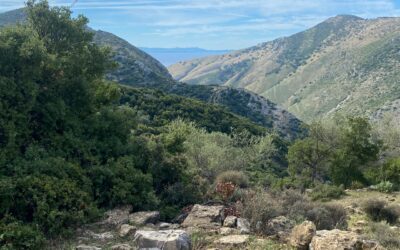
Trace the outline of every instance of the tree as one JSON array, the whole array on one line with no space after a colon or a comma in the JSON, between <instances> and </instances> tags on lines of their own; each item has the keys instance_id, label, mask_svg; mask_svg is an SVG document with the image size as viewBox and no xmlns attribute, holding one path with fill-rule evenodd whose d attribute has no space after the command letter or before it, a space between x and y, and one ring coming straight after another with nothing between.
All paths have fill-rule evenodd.
<instances>
[{"instance_id":1,"label":"tree","mask_svg":"<svg viewBox=\"0 0 400 250\"><path fill-rule=\"evenodd\" d=\"M304 185L313 185L316 180L322 181L326 177L327 165L333 146L328 144L329 134L324 129L323 124L316 122L311 124L309 130L309 137L298 140L290 147L289 146L288 157L289 166L288 168L290 175L294 177L299 175L306 179Z\"/></svg>"},{"instance_id":2,"label":"tree","mask_svg":"<svg viewBox=\"0 0 400 250\"><path fill-rule=\"evenodd\" d=\"M348 117L343 124L340 125L339 143L339 147L335 152L331 164L330 178L337 184L342 184L346 187L350 186L353 181L366 182L362 172L368 163L377 160L380 151L381 143L378 141L374 141L372 137L372 129L370 123L366 118L358 117Z\"/></svg>"}]
</instances>

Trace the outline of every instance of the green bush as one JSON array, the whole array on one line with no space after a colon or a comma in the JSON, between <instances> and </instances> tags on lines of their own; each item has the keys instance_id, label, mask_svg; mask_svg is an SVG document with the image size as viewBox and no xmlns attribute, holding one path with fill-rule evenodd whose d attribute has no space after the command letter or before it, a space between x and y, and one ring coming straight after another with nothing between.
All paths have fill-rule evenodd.
<instances>
[{"instance_id":1,"label":"green bush","mask_svg":"<svg viewBox=\"0 0 400 250\"><path fill-rule=\"evenodd\" d=\"M5 202L5 206L1 208L2 213L0 216L2 217L8 214L23 222L31 223L32 222L38 224L41 230L52 235L66 232L65 230L75 226L86 222L88 218L94 215L96 210L93 206L92 202L88 194L79 189L73 181L66 179L60 179L43 175L38 176L29 176L18 179L8 186L0 186L2 188L6 188L6 190L0 190L0 193L6 192L12 195L12 202Z\"/></svg>"},{"instance_id":2,"label":"green bush","mask_svg":"<svg viewBox=\"0 0 400 250\"><path fill-rule=\"evenodd\" d=\"M249 186L249 180L248 178L243 172L239 171L226 171L221 173L217 176L216 181L218 183L226 183L230 182L236 186L241 188L245 188Z\"/></svg>"},{"instance_id":3,"label":"green bush","mask_svg":"<svg viewBox=\"0 0 400 250\"><path fill-rule=\"evenodd\" d=\"M346 229L347 227L347 219L346 221L347 215L346 210L340 205L316 204L314 208L310 210L306 213L307 219L314 222L318 230Z\"/></svg>"},{"instance_id":4,"label":"green bush","mask_svg":"<svg viewBox=\"0 0 400 250\"><path fill-rule=\"evenodd\" d=\"M363 211L374 221L386 221L386 222L391 224L395 224L400 216L400 207L392 205L393 206L387 206L386 202L382 200L368 199L363 205Z\"/></svg>"},{"instance_id":5,"label":"green bush","mask_svg":"<svg viewBox=\"0 0 400 250\"><path fill-rule=\"evenodd\" d=\"M265 233L267 229L266 225L269 220L278 216L281 215L282 209L277 201L269 194L263 191L258 192L252 191L247 193L243 203L243 206L239 208L239 212L244 218L248 219L250 223L252 228L258 233Z\"/></svg>"},{"instance_id":6,"label":"green bush","mask_svg":"<svg viewBox=\"0 0 400 250\"><path fill-rule=\"evenodd\" d=\"M0 224L0 249L5 250L42 250L45 242L44 236L41 232L37 226L26 224L19 222L12 222L8 223L3 221Z\"/></svg>"},{"instance_id":7,"label":"green bush","mask_svg":"<svg viewBox=\"0 0 400 250\"><path fill-rule=\"evenodd\" d=\"M315 202L316 200L327 201L333 199L337 199L341 197L341 196L345 194L344 190L342 186L337 186L325 184L321 184L314 188L310 194L310 196Z\"/></svg>"},{"instance_id":8,"label":"green bush","mask_svg":"<svg viewBox=\"0 0 400 250\"><path fill-rule=\"evenodd\" d=\"M372 188L380 192L385 193L390 193L394 191L394 185L390 182L388 181L384 181L374 186L372 186Z\"/></svg>"}]
</instances>

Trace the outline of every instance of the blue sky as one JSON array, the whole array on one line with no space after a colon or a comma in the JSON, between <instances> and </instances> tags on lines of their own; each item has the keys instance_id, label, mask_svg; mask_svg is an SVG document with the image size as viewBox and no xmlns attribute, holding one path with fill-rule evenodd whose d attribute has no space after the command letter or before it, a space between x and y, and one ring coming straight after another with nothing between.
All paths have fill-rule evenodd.
<instances>
[{"instance_id":1,"label":"blue sky","mask_svg":"<svg viewBox=\"0 0 400 250\"><path fill-rule=\"evenodd\" d=\"M78 0L72 9L75 14L83 14L89 18L91 27L111 32L140 47L199 47L209 49L236 49L248 47L280 37L290 35L308 28L330 17L340 14L351 14L366 18L371 18L383 16L400 16L400 0L261 0ZM22 7L25 0L0 0L0 12ZM50 0L51 5L71 5L75 0Z\"/></svg>"}]
</instances>

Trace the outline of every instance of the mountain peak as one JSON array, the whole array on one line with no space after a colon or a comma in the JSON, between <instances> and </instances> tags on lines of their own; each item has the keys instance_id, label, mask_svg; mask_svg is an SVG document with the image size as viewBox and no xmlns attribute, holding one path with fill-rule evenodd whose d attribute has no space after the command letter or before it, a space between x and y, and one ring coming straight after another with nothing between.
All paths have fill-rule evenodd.
<instances>
[{"instance_id":1,"label":"mountain peak","mask_svg":"<svg viewBox=\"0 0 400 250\"><path fill-rule=\"evenodd\" d=\"M364 20L363 18L353 15L345 14L341 14L327 19L325 22L336 22L351 21L355 21Z\"/></svg>"}]
</instances>

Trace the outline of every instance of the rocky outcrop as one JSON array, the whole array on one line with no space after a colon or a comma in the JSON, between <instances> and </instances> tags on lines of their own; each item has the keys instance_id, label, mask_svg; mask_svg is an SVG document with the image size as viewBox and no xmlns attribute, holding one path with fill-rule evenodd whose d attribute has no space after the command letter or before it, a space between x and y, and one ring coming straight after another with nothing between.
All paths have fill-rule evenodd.
<instances>
[{"instance_id":1,"label":"rocky outcrop","mask_svg":"<svg viewBox=\"0 0 400 250\"><path fill-rule=\"evenodd\" d=\"M221 246L223 249L226 248L230 247L235 248L239 248L244 245L249 241L249 235L228 235L230 236L225 236L219 239L214 242L215 244Z\"/></svg>"},{"instance_id":2,"label":"rocky outcrop","mask_svg":"<svg viewBox=\"0 0 400 250\"><path fill-rule=\"evenodd\" d=\"M115 226L128 223L129 219L129 215L131 210L132 210L132 206L123 206L125 207L120 207L109 211L105 213L106 219L100 223L110 225L112 226Z\"/></svg>"},{"instance_id":3,"label":"rocky outcrop","mask_svg":"<svg viewBox=\"0 0 400 250\"><path fill-rule=\"evenodd\" d=\"M290 220L284 216L279 216L268 221L266 227L266 233L269 235L278 235L282 234L289 233L292 228L294 223Z\"/></svg>"},{"instance_id":4,"label":"rocky outcrop","mask_svg":"<svg viewBox=\"0 0 400 250\"><path fill-rule=\"evenodd\" d=\"M250 232L250 223L247 219L243 218L238 218L237 221L237 228L240 232L242 234L249 234Z\"/></svg>"},{"instance_id":5,"label":"rocky outcrop","mask_svg":"<svg viewBox=\"0 0 400 250\"><path fill-rule=\"evenodd\" d=\"M118 232L118 233L120 237L125 237L131 234L132 234L136 231L136 227L128 224L125 224L121 225L121 226Z\"/></svg>"},{"instance_id":6,"label":"rocky outcrop","mask_svg":"<svg viewBox=\"0 0 400 250\"><path fill-rule=\"evenodd\" d=\"M291 235L289 241L290 245L294 247L295 249L300 250L307 250L313 238L316 233L316 227L314 223L309 221L306 221L301 224L294 227L291 233Z\"/></svg>"},{"instance_id":7,"label":"rocky outcrop","mask_svg":"<svg viewBox=\"0 0 400 250\"><path fill-rule=\"evenodd\" d=\"M133 250L134 248L128 244L118 244L113 246L112 245L111 250Z\"/></svg>"},{"instance_id":8,"label":"rocky outcrop","mask_svg":"<svg viewBox=\"0 0 400 250\"><path fill-rule=\"evenodd\" d=\"M189 235L185 231L181 230L175 230L153 231L143 231L141 230L136 232L135 237L135 242L136 246L140 249L151 249L174 250L191 250L191 241Z\"/></svg>"},{"instance_id":9,"label":"rocky outcrop","mask_svg":"<svg viewBox=\"0 0 400 250\"><path fill-rule=\"evenodd\" d=\"M85 245L80 245L75 248L77 250L101 250L101 248L93 246Z\"/></svg>"},{"instance_id":10,"label":"rocky outcrop","mask_svg":"<svg viewBox=\"0 0 400 250\"><path fill-rule=\"evenodd\" d=\"M150 224L148 223L154 224L158 222L160 217L160 213L157 211L145 211L143 212L139 212L133 213L129 215L129 222L132 224L140 226L141 225Z\"/></svg>"},{"instance_id":11,"label":"rocky outcrop","mask_svg":"<svg viewBox=\"0 0 400 250\"><path fill-rule=\"evenodd\" d=\"M357 234L353 232L339 230L335 229L330 231L326 230L317 231L311 242L310 246L310 250L380 250L384 249L375 241L370 241L364 240Z\"/></svg>"},{"instance_id":12,"label":"rocky outcrop","mask_svg":"<svg viewBox=\"0 0 400 250\"><path fill-rule=\"evenodd\" d=\"M226 227L230 227L232 228L236 227L237 217L235 216L227 216L224 221L223 226Z\"/></svg>"},{"instance_id":13,"label":"rocky outcrop","mask_svg":"<svg viewBox=\"0 0 400 250\"><path fill-rule=\"evenodd\" d=\"M200 205L196 204L198 205L194 205L189 214L186 218L182 224L183 227L191 227L208 228L212 228L219 227L222 225L223 217L224 219L223 212L223 206L208 206Z\"/></svg>"}]
</instances>

